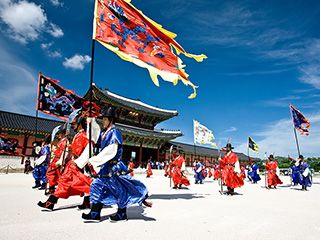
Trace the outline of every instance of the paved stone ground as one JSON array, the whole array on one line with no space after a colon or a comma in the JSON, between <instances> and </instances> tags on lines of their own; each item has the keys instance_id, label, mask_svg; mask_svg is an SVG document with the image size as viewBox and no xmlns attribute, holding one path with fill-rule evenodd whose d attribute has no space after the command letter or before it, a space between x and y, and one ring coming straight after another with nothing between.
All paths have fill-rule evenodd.
<instances>
[{"instance_id":1,"label":"paved stone ground","mask_svg":"<svg viewBox=\"0 0 320 240\"><path fill-rule=\"evenodd\" d=\"M103 209L102 213L104 221L97 223L82 223L81 212L76 209L76 205L83 200L79 197L72 197L67 200L60 200L55 211L51 212L44 212L35 204L40 200L46 199L42 191L30 189L33 184L32 175L16 174L0 174L0 199L1 204L0 227L0 239L65 239L69 240L94 239L129 239L133 240L140 239L216 239L258 240L263 239L278 240L282 239L299 240L320 239L320 178L315 178L313 187L307 192L303 192L297 188L289 187L289 177L282 177L284 184L275 190L265 190L263 181L257 185L253 185L247 182L244 187L240 188L236 196L231 196L220 195L218 183L208 179L203 185L192 184L189 189L175 190L169 188L169 179L163 177L161 171L155 171L155 175L148 180L143 174L136 177L147 185L154 205L152 209L134 206L128 209L129 222L111 223L106 217L116 211L116 207L108 207Z\"/></svg>"}]
</instances>

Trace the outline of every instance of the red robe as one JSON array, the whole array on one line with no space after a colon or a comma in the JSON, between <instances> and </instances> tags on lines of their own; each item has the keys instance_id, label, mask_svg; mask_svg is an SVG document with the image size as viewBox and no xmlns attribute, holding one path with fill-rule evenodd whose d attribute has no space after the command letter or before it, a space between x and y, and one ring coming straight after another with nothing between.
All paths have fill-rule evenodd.
<instances>
[{"instance_id":1,"label":"red robe","mask_svg":"<svg viewBox=\"0 0 320 240\"><path fill-rule=\"evenodd\" d=\"M133 171L135 166L133 162L130 162L128 166L129 170L132 170L132 172L130 172L130 176L134 176L134 171Z\"/></svg>"},{"instance_id":2,"label":"red robe","mask_svg":"<svg viewBox=\"0 0 320 240\"><path fill-rule=\"evenodd\" d=\"M273 186L277 186L278 184L282 184L282 182L278 176L277 177L276 170L278 166L276 162L274 161L269 161L266 165L266 169L268 172L267 179L268 185L269 187Z\"/></svg>"},{"instance_id":3,"label":"red robe","mask_svg":"<svg viewBox=\"0 0 320 240\"><path fill-rule=\"evenodd\" d=\"M151 177L149 176L153 175L152 168L151 169L151 165L149 162L147 165L147 177Z\"/></svg>"},{"instance_id":4,"label":"red robe","mask_svg":"<svg viewBox=\"0 0 320 240\"><path fill-rule=\"evenodd\" d=\"M83 196L85 193L88 194L90 193L90 185L92 180L87 176L83 174L79 168L74 164L73 160L79 157L82 153L89 141L87 137L86 132L80 131L75 135L71 144L69 148L72 152L72 159L68 161L58 181L58 185L54 195L59 198L67 198L71 196L78 195Z\"/></svg>"},{"instance_id":5,"label":"red robe","mask_svg":"<svg viewBox=\"0 0 320 240\"><path fill-rule=\"evenodd\" d=\"M220 167L218 166L214 166L214 176L213 174L215 180L216 179L220 179L221 177L220 171Z\"/></svg>"},{"instance_id":6,"label":"red robe","mask_svg":"<svg viewBox=\"0 0 320 240\"><path fill-rule=\"evenodd\" d=\"M245 169L244 167L241 167L241 171L240 175L244 180L246 178Z\"/></svg>"},{"instance_id":7,"label":"red robe","mask_svg":"<svg viewBox=\"0 0 320 240\"><path fill-rule=\"evenodd\" d=\"M48 168L46 175L48 183L50 187L54 186L58 184L58 180L60 176L60 167L56 165L56 162L59 161L59 160L65 149L67 142L66 138L62 138L58 143L54 152L53 153L54 157Z\"/></svg>"},{"instance_id":8,"label":"red robe","mask_svg":"<svg viewBox=\"0 0 320 240\"><path fill-rule=\"evenodd\" d=\"M238 162L238 156L233 152L228 153L230 154L225 154L225 155L221 161L220 164L222 168L222 177L223 181L226 185L227 186L233 189L244 185L244 182L240 174L236 173L234 170L236 162Z\"/></svg>"},{"instance_id":9,"label":"red robe","mask_svg":"<svg viewBox=\"0 0 320 240\"><path fill-rule=\"evenodd\" d=\"M181 170L182 167L185 162L185 159L181 156L177 156L173 161L170 166L170 169L172 169L172 179L175 187L182 184L189 187L190 183L187 177L183 175L182 171Z\"/></svg>"}]
</instances>

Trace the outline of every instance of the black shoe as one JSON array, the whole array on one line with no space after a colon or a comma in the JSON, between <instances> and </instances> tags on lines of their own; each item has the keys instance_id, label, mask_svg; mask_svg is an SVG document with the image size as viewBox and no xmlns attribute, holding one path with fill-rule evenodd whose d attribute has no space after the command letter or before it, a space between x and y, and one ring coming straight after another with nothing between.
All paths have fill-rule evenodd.
<instances>
[{"instance_id":1,"label":"black shoe","mask_svg":"<svg viewBox=\"0 0 320 240\"><path fill-rule=\"evenodd\" d=\"M50 211L53 211L54 205L54 203L48 201L44 202L39 201L38 203L38 207L39 206L46 209Z\"/></svg>"},{"instance_id":2,"label":"black shoe","mask_svg":"<svg viewBox=\"0 0 320 240\"><path fill-rule=\"evenodd\" d=\"M84 222L100 222L101 220L100 212L95 212L91 211L87 214L83 213L82 215L82 219L86 221Z\"/></svg>"},{"instance_id":3,"label":"black shoe","mask_svg":"<svg viewBox=\"0 0 320 240\"><path fill-rule=\"evenodd\" d=\"M55 186L50 186L46 194L49 195L54 194L55 190Z\"/></svg>"},{"instance_id":4,"label":"black shoe","mask_svg":"<svg viewBox=\"0 0 320 240\"><path fill-rule=\"evenodd\" d=\"M118 208L118 210L116 214L110 217L110 221L113 222L126 221L128 220L126 212L126 208Z\"/></svg>"},{"instance_id":5,"label":"black shoe","mask_svg":"<svg viewBox=\"0 0 320 240\"><path fill-rule=\"evenodd\" d=\"M36 181L35 184L36 185L31 188L34 189L41 187L41 185L39 181Z\"/></svg>"},{"instance_id":6,"label":"black shoe","mask_svg":"<svg viewBox=\"0 0 320 240\"><path fill-rule=\"evenodd\" d=\"M90 198L89 196L85 196L82 204L77 206L79 210L90 209L91 205L90 207Z\"/></svg>"},{"instance_id":7,"label":"black shoe","mask_svg":"<svg viewBox=\"0 0 320 240\"><path fill-rule=\"evenodd\" d=\"M128 220L127 215L126 213L116 213L116 214L110 217L110 221L113 222L126 221Z\"/></svg>"},{"instance_id":8,"label":"black shoe","mask_svg":"<svg viewBox=\"0 0 320 240\"><path fill-rule=\"evenodd\" d=\"M45 183L41 184L41 186L37 189L40 190L45 190L46 186L46 183Z\"/></svg>"}]
</instances>

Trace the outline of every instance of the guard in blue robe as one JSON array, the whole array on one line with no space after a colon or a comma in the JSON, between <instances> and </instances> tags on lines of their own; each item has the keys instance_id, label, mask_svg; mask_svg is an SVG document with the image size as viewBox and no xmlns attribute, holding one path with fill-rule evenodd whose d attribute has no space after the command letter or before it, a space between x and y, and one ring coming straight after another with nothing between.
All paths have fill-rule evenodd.
<instances>
[{"instance_id":1,"label":"guard in blue robe","mask_svg":"<svg viewBox=\"0 0 320 240\"><path fill-rule=\"evenodd\" d=\"M127 207L133 204L145 205L151 207L150 203L146 202L148 195L148 190L144 184L128 175L129 172L127 166L122 161L123 145L121 132L113 125L115 118L115 110L111 107L102 111L104 126L107 130L103 132L100 137L100 144L101 150L99 154L89 159L89 163L91 163L96 170L96 167L100 167L97 175L93 176L95 178L90 187L90 193L91 211L87 214L82 215L82 219L89 221L100 221L100 215L102 207L104 206L118 205L118 210L116 214L110 217L111 221L116 221L127 220L127 216L126 211Z\"/></svg>"},{"instance_id":2,"label":"guard in blue robe","mask_svg":"<svg viewBox=\"0 0 320 240\"><path fill-rule=\"evenodd\" d=\"M302 184L302 175L300 171L300 166L296 164L296 161L294 161L292 166L291 167L290 166L292 174L291 172L292 181L294 185L295 186L299 184L303 185Z\"/></svg>"},{"instance_id":3,"label":"guard in blue robe","mask_svg":"<svg viewBox=\"0 0 320 240\"><path fill-rule=\"evenodd\" d=\"M302 176L302 181L301 186L302 184L302 189L303 191L307 191L307 187L311 187L312 184L311 179L310 165L306 162L305 163L304 158L301 154L299 157L300 165L299 163L300 168L300 172Z\"/></svg>"},{"instance_id":4,"label":"guard in blue robe","mask_svg":"<svg viewBox=\"0 0 320 240\"><path fill-rule=\"evenodd\" d=\"M32 174L35 180L35 186L31 187L33 188L37 188L40 190L46 189L45 188L45 186L47 182L46 174L48 167L48 165L50 158L51 155L49 143L50 143L50 139L48 136L43 143L40 152L40 157L35 161L35 165Z\"/></svg>"},{"instance_id":5,"label":"guard in blue robe","mask_svg":"<svg viewBox=\"0 0 320 240\"><path fill-rule=\"evenodd\" d=\"M259 167L255 162L251 167L252 170L251 175L252 182L255 184L259 181L261 180L261 178L258 172L259 171Z\"/></svg>"},{"instance_id":6,"label":"guard in blue robe","mask_svg":"<svg viewBox=\"0 0 320 240\"><path fill-rule=\"evenodd\" d=\"M203 181L205 177L204 176L204 172L203 174L204 168L203 164L199 161L197 160L196 164L194 168L194 174L195 180L195 184L203 184Z\"/></svg>"}]
</instances>

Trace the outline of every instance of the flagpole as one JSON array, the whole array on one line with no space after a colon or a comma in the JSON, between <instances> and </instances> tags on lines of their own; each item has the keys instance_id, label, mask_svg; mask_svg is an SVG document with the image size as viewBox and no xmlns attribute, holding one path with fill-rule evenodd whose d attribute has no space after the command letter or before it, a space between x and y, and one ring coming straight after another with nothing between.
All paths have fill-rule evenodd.
<instances>
[{"instance_id":1,"label":"flagpole","mask_svg":"<svg viewBox=\"0 0 320 240\"><path fill-rule=\"evenodd\" d=\"M249 163L250 162L250 158L249 151L250 153L249 148L249 143L248 141L247 154Z\"/></svg>"},{"instance_id":2,"label":"flagpole","mask_svg":"<svg viewBox=\"0 0 320 240\"><path fill-rule=\"evenodd\" d=\"M92 114L92 109L93 91L93 81L94 65L94 61L95 45L95 41L96 40L92 39L91 60L91 63L90 78L89 98L89 115L91 118ZM92 142L92 123L90 120L89 125L89 158L91 158L92 154L91 148Z\"/></svg>"},{"instance_id":3,"label":"flagpole","mask_svg":"<svg viewBox=\"0 0 320 240\"><path fill-rule=\"evenodd\" d=\"M293 117L292 110L291 106L293 105L289 104L290 112L293 122L293 126L294 132L296 143L298 154L299 157L300 153L300 149L298 139L297 137L295 125Z\"/></svg>"},{"instance_id":4,"label":"flagpole","mask_svg":"<svg viewBox=\"0 0 320 240\"><path fill-rule=\"evenodd\" d=\"M296 143L298 154L298 156L302 155L300 153L300 149L298 140L296 130L294 126L294 131Z\"/></svg>"}]
</instances>

